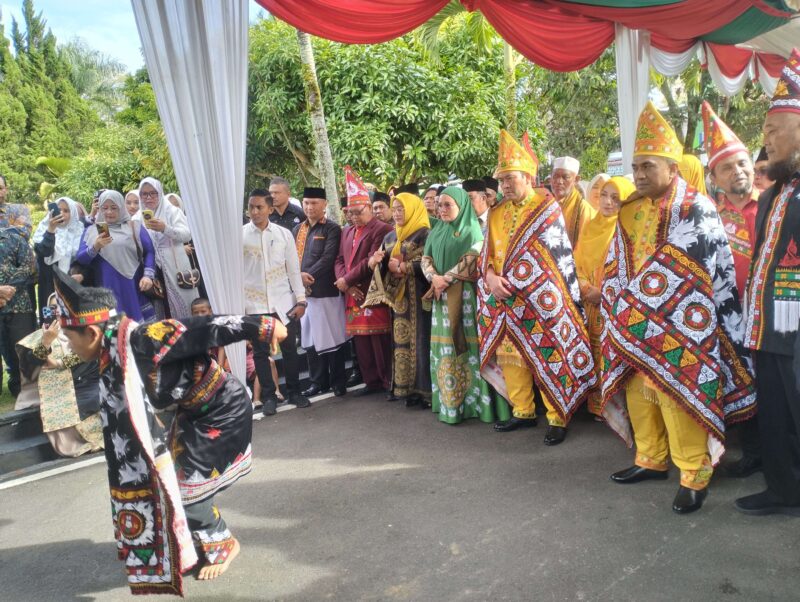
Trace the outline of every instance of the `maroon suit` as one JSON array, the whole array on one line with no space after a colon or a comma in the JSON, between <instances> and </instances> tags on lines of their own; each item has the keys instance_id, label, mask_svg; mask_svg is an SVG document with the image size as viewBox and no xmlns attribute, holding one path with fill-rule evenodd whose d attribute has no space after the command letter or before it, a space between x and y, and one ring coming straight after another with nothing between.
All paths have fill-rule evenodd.
<instances>
[{"instance_id":1,"label":"maroon suit","mask_svg":"<svg viewBox=\"0 0 800 602\"><path fill-rule=\"evenodd\" d=\"M368 389L373 390L381 389L388 390L391 384L391 367L390 340L391 320L388 306L375 306L362 309L359 303L350 295L346 293L346 324L347 334L353 337L357 356L363 379ZM336 278L344 278L348 286L357 288L366 296L372 276L372 272L368 265L369 258L379 249L386 234L392 230L391 226L375 218L361 228L347 227L342 234L339 253L335 265Z\"/></svg>"}]
</instances>

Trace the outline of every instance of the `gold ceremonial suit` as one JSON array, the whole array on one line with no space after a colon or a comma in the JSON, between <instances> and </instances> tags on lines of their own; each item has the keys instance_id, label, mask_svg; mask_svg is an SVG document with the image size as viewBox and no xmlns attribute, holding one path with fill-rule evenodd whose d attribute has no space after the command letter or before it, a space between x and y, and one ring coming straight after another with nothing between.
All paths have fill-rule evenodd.
<instances>
[{"instance_id":1,"label":"gold ceremonial suit","mask_svg":"<svg viewBox=\"0 0 800 602\"><path fill-rule=\"evenodd\" d=\"M667 471L668 455L681 471L681 485L696 490L704 489L708 484L713 470L708 451L708 434L676 401L657 388L644 374L636 372L625 386L627 405L637 450L635 465L649 469ZM655 253L659 226L658 203L646 197L640 197L623 204L619 216L619 222L632 241L634 269L638 272L644 263Z\"/></svg>"},{"instance_id":2,"label":"gold ceremonial suit","mask_svg":"<svg viewBox=\"0 0 800 602\"><path fill-rule=\"evenodd\" d=\"M502 274L510 240L519 226L523 224L531 212L545 197L538 191L532 190L524 200L517 202L505 201L491 210L488 219L488 251L491 264L496 274ZM520 351L511 339L506 334L496 350L496 360L503 373L514 418L531 419L536 417L534 398L534 379L532 373L521 356ZM563 427L565 424L545 391L540 389L541 395L547 411L547 420L550 425Z\"/></svg>"},{"instance_id":3,"label":"gold ceremonial suit","mask_svg":"<svg viewBox=\"0 0 800 602\"><path fill-rule=\"evenodd\" d=\"M594 218L597 212L579 193L576 184L568 195L563 199L557 201L561 207L569 239L574 250L577 245L580 234L586 224Z\"/></svg>"}]
</instances>

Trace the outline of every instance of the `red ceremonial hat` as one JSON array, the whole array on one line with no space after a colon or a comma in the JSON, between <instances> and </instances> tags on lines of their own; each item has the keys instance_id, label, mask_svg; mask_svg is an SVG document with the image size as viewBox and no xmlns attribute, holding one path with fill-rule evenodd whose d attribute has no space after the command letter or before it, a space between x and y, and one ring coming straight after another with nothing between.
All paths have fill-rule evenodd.
<instances>
[{"instance_id":1,"label":"red ceremonial hat","mask_svg":"<svg viewBox=\"0 0 800 602\"><path fill-rule=\"evenodd\" d=\"M370 201L369 193L362 181L348 164L345 168L346 191L348 202L347 207L369 205Z\"/></svg>"},{"instance_id":2,"label":"red ceremonial hat","mask_svg":"<svg viewBox=\"0 0 800 602\"><path fill-rule=\"evenodd\" d=\"M797 48L793 48L790 56L783 69L767 113L780 112L793 112L800 113L800 52Z\"/></svg>"},{"instance_id":3,"label":"red ceremonial hat","mask_svg":"<svg viewBox=\"0 0 800 602\"><path fill-rule=\"evenodd\" d=\"M743 151L748 152L746 147L728 126L717 115L707 101L702 102L702 114L704 126L704 136L709 169L713 170L716 164L721 160L735 153Z\"/></svg>"}]
</instances>

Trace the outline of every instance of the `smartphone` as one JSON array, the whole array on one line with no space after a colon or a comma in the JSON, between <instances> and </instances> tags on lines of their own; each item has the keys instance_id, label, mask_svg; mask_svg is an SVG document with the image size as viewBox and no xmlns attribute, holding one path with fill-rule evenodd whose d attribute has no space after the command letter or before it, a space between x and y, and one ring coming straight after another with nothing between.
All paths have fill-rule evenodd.
<instances>
[{"instance_id":1,"label":"smartphone","mask_svg":"<svg viewBox=\"0 0 800 602\"><path fill-rule=\"evenodd\" d=\"M96 225L98 232L99 236L108 235L109 233L109 227L107 223L96 223Z\"/></svg>"},{"instance_id":2,"label":"smartphone","mask_svg":"<svg viewBox=\"0 0 800 602\"><path fill-rule=\"evenodd\" d=\"M153 210L149 209L142 209L142 214L145 220L149 220L153 219L154 215L154 214Z\"/></svg>"},{"instance_id":3,"label":"smartphone","mask_svg":"<svg viewBox=\"0 0 800 602\"><path fill-rule=\"evenodd\" d=\"M60 214L60 210L57 203L50 202L52 203L48 203L48 209L50 213L50 215L54 218L59 216Z\"/></svg>"}]
</instances>

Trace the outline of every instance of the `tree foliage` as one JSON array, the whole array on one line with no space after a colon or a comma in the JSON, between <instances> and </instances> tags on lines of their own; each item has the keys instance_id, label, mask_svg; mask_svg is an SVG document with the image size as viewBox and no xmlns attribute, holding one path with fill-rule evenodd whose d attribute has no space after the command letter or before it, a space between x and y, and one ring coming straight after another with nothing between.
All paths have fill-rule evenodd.
<instances>
[{"instance_id":1,"label":"tree foliage","mask_svg":"<svg viewBox=\"0 0 800 602\"><path fill-rule=\"evenodd\" d=\"M496 164L497 139L504 117L502 46L496 42L484 56L475 52L466 27L448 29L441 41L436 62L430 59L411 35L375 46L346 45L314 39L317 68L333 154L338 168L350 163L363 177L381 186L414 180L441 181L453 172L463 177L488 175ZM248 175L252 181L277 173L290 178L297 185L317 180L296 45L288 43L293 34L291 27L268 17L251 28L250 57L250 120L248 134ZM542 135L534 107L520 111L520 122L536 138Z\"/></svg>"}]
</instances>

